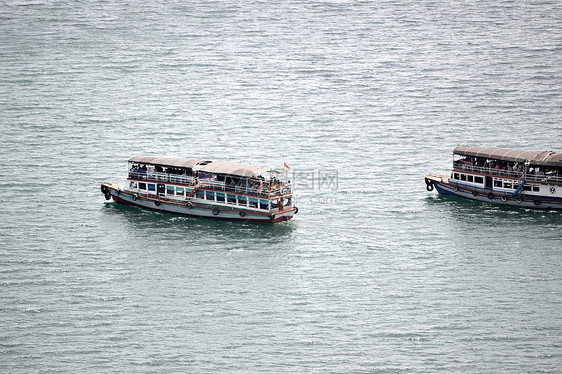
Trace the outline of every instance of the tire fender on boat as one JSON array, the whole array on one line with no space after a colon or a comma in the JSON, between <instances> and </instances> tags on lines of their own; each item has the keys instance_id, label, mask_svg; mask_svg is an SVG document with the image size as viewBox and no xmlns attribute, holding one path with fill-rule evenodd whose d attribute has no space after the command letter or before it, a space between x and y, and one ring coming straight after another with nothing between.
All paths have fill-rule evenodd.
<instances>
[{"instance_id":1,"label":"tire fender on boat","mask_svg":"<svg viewBox=\"0 0 562 374\"><path fill-rule=\"evenodd\" d=\"M295 207L295 211L294 214L297 214L299 210L298 211L298 207Z\"/></svg>"},{"instance_id":2,"label":"tire fender on boat","mask_svg":"<svg viewBox=\"0 0 562 374\"><path fill-rule=\"evenodd\" d=\"M431 192L432 190L433 192L434 187L432 183L431 182L427 184L426 187L427 191ZM426 180L427 182L427 179Z\"/></svg>"},{"instance_id":3,"label":"tire fender on boat","mask_svg":"<svg viewBox=\"0 0 562 374\"><path fill-rule=\"evenodd\" d=\"M219 214L220 212L221 211L217 208L214 208L212 211L213 215L215 215L215 216Z\"/></svg>"},{"instance_id":4,"label":"tire fender on boat","mask_svg":"<svg viewBox=\"0 0 562 374\"><path fill-rule=\"evenodd\" d=\"M522 198L519 194L515 199L515 200L517 203L521 203L522 202Z\"/></svg>"},{"instance_id":5,"label":"tire fender on boat","mask_svg":"<svg viewBox=\"0 0 562 374\"><path fill-rule=\"evenodd\" d=\"M192 209L193 207L193 203L190 201L189 200L186 204L186 208L188 209Z\"/></svg>"},{"instance_id":6,"label":"tire fender on boat","mask_svg":"<svg viewBox=\"0 0 562 374\"><path fill-rule=\"evenodd\" d=\"M240 211L239 213L240 217L245 217L246 215L247 214L243 211Z\"/></svg>"},{"instance_id":7,"label":"tire fender on boat","mask_svg":"<svg viewBox=\"0 0 562 374\"><path fill-rule=\"evenodd\" d=\"M154 202L156 206L160 206L160 201L156 200L154 201L156 202Z\"/></svg>"},{"instance_id":8,"label":"tire fender on boat","mask_svg":"<svg viewBox=\"0 0 562 374\"><path fill-rule=\"evenodd\" d=\"M494 195L492 192L489 192L487 195L488 199L492 200L492 198L493 200L495 196Z\"/></svg>"},{"instance_id":9,"label":"tire fender on boat","mask_svg":"<svg viewBox=\"0 0 562 374\"><path fill-rule=\"evenodd\" d=\"M111 193L108 191L106 191L104 195L105 195L105 199L108 200L112 199L111 198Z\"/></svg>"},{"instance_id":10,"label":"tire fender on boat","mask_svg":"<svg viewBox=\"0 0 562 374\"><path fill-rule=\"evenodd\" d=\"M274 221L275 219L275 214L272 214L270 217L270 221Z\"/></svg>"},{"instance_id":11,"label":"tire fender on boat","mask_svg":"<svg viewBox=\"0 0 562 374\"><path fill-rule=\"evenodd\" d=\"M136 195L135 193L132 198L133 198L134 201L137 201L138 197L137 193Z\"/></svg>"},{"instance_id":12,"label":"tire fender on boat","mask_svg":"<svg viewBox=\"0 0 562 374\"><path fill-rule=\"evenodd\" d=\"M478 194L477 190L473 190L472 193L472 194L474 197L478 196Z\"/></svg>"},{"instance_id":13,"label":"tire fender on boat","mask_svg":"<svg viewBox=\"0 0 562 374\"><path fill-rule=\"evenodd\" d=\"M508 201L507 200L507 196L506 195L502 195L501 197L501 201L504 202Z\"/></svg>"},{"instance_id":14,"label":"tire fender on boat","mask_svg":"<svg viewBox=\"0 0 562 374\"><path fill-rule=\"evenodd\" d=\"M101 192L105 195L108 190L108 188L104 185L102 183L101 188Z\"/></svg>"},{"instance_id":15,"label":"tire fender on boat","mask_svg":"<svg viewBox=\"0 0 562 374\"><path fill-rule=\"evenodd\" d=\"M537 205L537 206L541 204L541 201L539 200L534 200L534 204Z\"/></svg>"},{"instance_id":16,"label":"tire fender on boat","mask_svg":"<svg viewBox=\"0 0 562 374\"><path fill-rule=\"evenodd\" d=\"M455 192L458 192L459 190L458 184L456 184L453 188Z\"/></svg>"}]
</instances>

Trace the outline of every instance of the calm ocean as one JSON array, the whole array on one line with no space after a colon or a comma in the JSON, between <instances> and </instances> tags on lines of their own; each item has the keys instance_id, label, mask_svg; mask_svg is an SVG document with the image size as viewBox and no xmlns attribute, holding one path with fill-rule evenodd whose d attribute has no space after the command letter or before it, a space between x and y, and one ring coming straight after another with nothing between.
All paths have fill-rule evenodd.
<instances>
[{"instance_id":1,"label":"calm ocean","mask_svg":"<svg viewBox=\"0 0 562 374\"><path fill-rule=\"evenodd\" d=\"M0 3L0 257L0 372L54 372L329 373L562 373L562 216L560 212L512 209L443 197L425 190L424 174L448 172L455 145L478 145L562 152L562 1L200 1L85 1L6 0ZM226 222L161 214L106 202L99 189L101 181L123 181L132 155L183 157L240 162L258 166L282 168L285 161L294 175L299 213L292 221L273 225Z\"/></svg>"}]
</instances>

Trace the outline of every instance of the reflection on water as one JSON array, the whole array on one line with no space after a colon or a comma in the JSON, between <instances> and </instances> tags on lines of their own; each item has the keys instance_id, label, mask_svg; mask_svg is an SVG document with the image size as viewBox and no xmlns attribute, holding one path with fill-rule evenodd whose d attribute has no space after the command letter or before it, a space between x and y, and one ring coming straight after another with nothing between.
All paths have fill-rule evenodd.
<instances>
[{"instance_id":1,"label":"reflection on water","mask_svg":"<svg viewBox=\"0 0 562 374\"><path fill-rule=\"evenodd\" d=\"M476 201L453 196L439 194L425 199L431 209L435 209L446 215L446 217L458 220L464 223L477 221L486 222L491 222L498 225L516 227L523 228L529 225L559 226L562 225L562 212L558 210L532 209L505 205L494 204Z\"/></svg>"},{"instance_id":2,"label":"reflection on water","mask_svg":"<svg viewBox=\"0 0 562 374\"><path fill-rule=\"evenodd\" d=\"M144 233L152 235L156 234L163 235L167 238L175 238L182 239L189 238L194 240L200 238L213 238L230 241L234 243L238 241L256 241L276 242L281 240L286 241L293 233L297 223L291 220L274 224L217 219L201 217L193 217L167 213L157 212L132 206L115 203L105 203L104 208L104 214L116 216L128 224L137 235Z\"/></svg>"}]
</instances>

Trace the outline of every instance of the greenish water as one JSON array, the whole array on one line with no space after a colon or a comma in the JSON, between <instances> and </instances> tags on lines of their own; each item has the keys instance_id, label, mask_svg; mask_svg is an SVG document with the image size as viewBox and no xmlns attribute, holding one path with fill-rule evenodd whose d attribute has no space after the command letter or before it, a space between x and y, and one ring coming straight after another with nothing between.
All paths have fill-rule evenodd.
<instances>
[{"instance_id":1,"label":"greenish water","mask_svg":"<svg viewBox=\"0 0 562 374\"><path fill-rule=\"evenodd\" d=\"M72 4L36 1L0 4L0 128L2 132L0 193L0 372L105 372L460 372L560 372L562 364L561 212L505 208L439 196L425 191L424 174L448 172L452 149L459 144L562 151L561 5L555 2L398 2L169 2L165 4L136 2ZM99 190L100 181L121 181L126 175L126 160L134 155L167 156L231 161L278 168L286 162L294 173L299 212L292 221L271 225L209 220L162 214L106 202Z\"/></svg>"}]
</instances>

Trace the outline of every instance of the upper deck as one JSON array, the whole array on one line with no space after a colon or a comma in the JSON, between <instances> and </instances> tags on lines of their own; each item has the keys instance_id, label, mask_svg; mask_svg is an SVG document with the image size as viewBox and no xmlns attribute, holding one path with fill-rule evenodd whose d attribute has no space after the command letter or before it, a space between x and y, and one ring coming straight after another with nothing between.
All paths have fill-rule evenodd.
<instances>
[{"instance_id":1,"label":"upper deck","mask_svg":"<svg viewBox=\"0 0 562 374\"><path fill-rule=\"evenodd\" d=\"M172 158L159 158L135 156L129 160L130 167L128 175L129 179L178 184L203 188L226 191L255 196L270 198L293 193L290 181L286 181L281 172L242 164L234 163Z\"/></svg>"}]
</instances>

